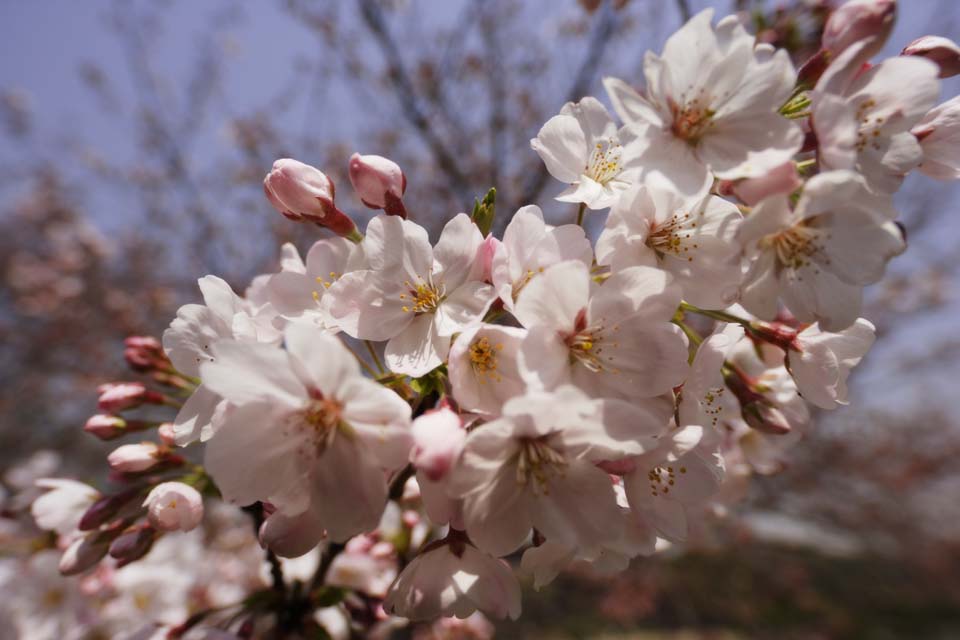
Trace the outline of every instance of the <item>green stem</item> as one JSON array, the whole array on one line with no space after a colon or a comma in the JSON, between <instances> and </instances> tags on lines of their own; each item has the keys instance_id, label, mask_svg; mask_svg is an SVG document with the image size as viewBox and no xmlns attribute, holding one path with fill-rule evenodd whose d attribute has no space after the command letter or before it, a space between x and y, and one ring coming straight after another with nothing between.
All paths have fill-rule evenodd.
<instances>
[{"instance_id":1,"label":"green stem","mask_svg":"<svg viewBox=\"0 0 960 640\"><path fill-rule=\"evenodd\" d=\"M369 375L375 379L378 377L378 373L358 354L352 349L345 339L341 338L341 342L347 349L353 355L360 365Z\"/></svg>"},{"instance_id":2,"label":"green stem","mask_svg":"<svg viewBox=\"0 0 960 640\"><path fill-rule=\"evenodd\" d=\"M585 203L580 203L577 214L576 222L577 226L583 227L584 213L585 213L586 205Z\"/></svg>"},{"instance_id":3,"label":"green stem","mask_svg":"<svg viewBox=\"0 0 960 640\"><path fill-rule=\"evenodd\" d=\"M375 348L370 340L364 340L365 344L378 370L381 375L387 372L386 371L377 353Z\"/></svg>"}]
</instances>

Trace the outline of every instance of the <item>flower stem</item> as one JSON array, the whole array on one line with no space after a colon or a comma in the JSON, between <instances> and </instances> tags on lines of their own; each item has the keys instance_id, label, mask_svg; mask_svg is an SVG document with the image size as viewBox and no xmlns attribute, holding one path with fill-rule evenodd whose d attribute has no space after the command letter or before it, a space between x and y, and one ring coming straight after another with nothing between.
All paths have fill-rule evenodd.
<instances>
[{"instance_id":1,"label":"flower stem","mask_svg":"<svg viewBox=\"0 0 960 640\"><path fill-rule=\"evenodd\" d=\"M373 378L378 378L378 373L358 354L352 349L346 340L341 337L341 342L356 359L362 368Z\"/></svg>"},{"instance_id":2,"label":"flower stem","mask_svg":"<svg viewBox=\"0 0 960 640\"><path fill-rule=\"evenodd\" d=\"M381 375L387 372L386 371L379 357L373 344L370 340L364 340L365 344L369 353Z\"/></svg>"},{"instance_id":3,"label":"flower stem","mask_svg":"<svg viewBox=\"0 0 960 640\"><path fill-rule=\"evenodd\" d=\"M580 203L577 214L576 223L577 226L583 227L584 213L585 213L586 205L585 203Z\"/></svg>"}]
</instances>

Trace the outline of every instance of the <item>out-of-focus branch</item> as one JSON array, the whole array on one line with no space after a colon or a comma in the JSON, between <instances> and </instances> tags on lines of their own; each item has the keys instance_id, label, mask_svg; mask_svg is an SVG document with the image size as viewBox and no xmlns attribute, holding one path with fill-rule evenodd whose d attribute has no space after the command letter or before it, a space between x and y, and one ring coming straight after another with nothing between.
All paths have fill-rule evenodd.
<instances>
[{"instance_id":1,"label":"out-of-focus branch","mask_svg":"<svg viewBox=\"0 0 960 640\"><path fill-rule=\"evenodd\" d=\"M615 29L615 10L610 0L605 0L598 14L597 22L587 46L586 53L576 74L570 89L567 93L565 101L574 101L580 99L589 89L596 76L597 70L607 45ZM535 201L545 186L549 175L544 163L538 163L538 169L527 182L516 205L521 206ZM517 207L509 207L510 211Z\"/></svg>"},{"instance_id":2,"label":"out-of-focus branch","mask_svg":"<svg viewBox=\"0 0 960 640\"><path fill-rule=\"evenodd\" d=\"M499 167L506 155L506 116L505 112L506 92L506 76L498 42L495 15L497 8L496 3L488 0L474 0L480 17L480 31L486 53L486 82L489 94L490 110L488 122L490 141L490 157L489 161L490 185L498 189L503 195L505 185L500 185L499 174ZM484 11L485 1L487 6Z\"/></svg>"},{"instance_id":3,"label":"out-of-focus branch","mask_svg":"<svg viewBox=\"0 0 960 640\"><path fill-rule=\"evenodd\" d=\"M690 20L692 16L690 5L688 0L677 0L677 6L681 17L681 21L684 23Z\"/></svg>"},{"instance_id":4,"label":"out-of-focus branch","mask_svg":"<svg viewBox=\"0 0 960 640\"><path fill-rule=\"evenodd\" d=\"M452 190L464 199L470 191L469 182L452 153L434 129L419 103L414 85L403 65L399 49L396 42L390 34L381 9L375 0L360 0L360 12L364 23L375 38L388 66L388 74L392 85L401 105L403 115L417 131L431 151L437 166L446 178Z\"/></svg>"}]
</instances>

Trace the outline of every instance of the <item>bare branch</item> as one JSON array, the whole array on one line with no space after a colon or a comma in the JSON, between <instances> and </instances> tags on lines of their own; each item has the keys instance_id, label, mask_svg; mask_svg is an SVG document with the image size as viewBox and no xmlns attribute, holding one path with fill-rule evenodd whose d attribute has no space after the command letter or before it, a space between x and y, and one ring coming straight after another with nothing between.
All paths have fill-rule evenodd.
<instances>
[{"instance_id":1,"label":"bare branch","mask_svg":"<svg viewBox=\"0 0 960 640\"><path fill-rule=\"evenodd\" d=\"M361 15L365 24L376 39L388 67L389 78L400 102L403 115L418 132L430 150L437 166L446 178L453 191L465 199L469 195L470 185L454 156L432 126L419 103L413 83L403 66L399 48L389 32L381 9L375 0L360 0Z\"/></svg>"},{"instance_id":2,"label":"bare branch","mask_svg":"<svg viewBox=\"0 0 960 640\"><path fill-rule=\"evenodd\" d=\"M677 6L681 17L681 21L685 23L691 19L692 15L691 9L689 4L689 0L677 0Z\"/></svg>"},{"instance_id":3,"label":"bare branch","mask_svg":"<svg viewBox=\"0 0 960 640\"><path fill-rule=\"evenodd\" d=\"M594 29L587 47L587 52L577 72L574 77L574 81L567 93L565 101L574 101L580 99L590 88L607 45L615 29L615 10L610 0L605 0L601 9ZM545 186L549 175L544 163L539 163L538 170L531 176L522 192L521 196L516 204L521 206L535 201Z\"/></svg>"}]
</instances>

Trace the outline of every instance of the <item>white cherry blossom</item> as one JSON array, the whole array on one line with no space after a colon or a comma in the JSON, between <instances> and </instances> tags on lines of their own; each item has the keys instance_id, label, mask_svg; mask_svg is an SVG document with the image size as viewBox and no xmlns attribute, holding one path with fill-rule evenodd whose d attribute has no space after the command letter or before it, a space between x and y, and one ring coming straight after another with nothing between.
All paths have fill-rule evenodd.
<instances>
[{"instance_id":1,"label":"white cherry blossom","mask_svg":"<svg viewBox=\"0 0 960 640\"><path fill-rule=\"evenodd\" d=\"M669 417L670 403L652 399L640 405L614 400L592 400L573 386L563 386L552 393L536 392L507 401L503 417L475 428L467 438L462 457L452 473L449 488L451 495L463 499L463 519L469 536L479 548L495 556L506 555L521 546L534 526L547 538L568 547L589 548L613 543L620 539L620 514L611 480L595 463L615 460L653 448Z\"/></svg>"},{"instance_id":2,"label":"white cherry blossom","mask_svg":"<svg viewBox=\"0 0 960 640\"><path fill-rule=\"evenodd\" d=\"M644 96L621 80L606 77L604 85L617 113L646 145L641 160L645 175L665 176L683 195L697 194L711 182L711 173L724 180L759 176L791 159L801 146L803 137L799 126L778 114L778 110L791 94L797 76L787 52L756 44L737 19L731 15L712 27L713 10L706 9L695 16L666 41L662 57L648 51L643 63L647 89Z\"/></svg>"},{"instance_id":3,"label":"white cherry blossom","mask_svg":"<svg viewBox=\"0 0 960 640\"><path fill-rule=\"evenodd\" d=\"M922 58L907 56L890 58L864 71L863 66L870 49L868 41L863 41L848 48L831 64L811 93L812 122L819 146L819 161L824 170L854 169L863 176L871 190L888 194L897 190L906 174L921 163L923 153L915 136L909 132L934 105L939 95L938 69L935 64Z\"/></svg>"},{"instance_id":4,"label":"white cherry blossom","mask_svg":"<svg viewBox=\"0 0 960 640\"><path fill-rule=\"evenodd\" d=\"M447 223L436 246L431 249L426 232L421 226L396 216L378 216L370 222L363 246L371 268L346 274L327 290L327 296L331 298L328 309L333 322L344 332L355 338L380 341L388 340L385 351L386 364L392 371L417 377L427 373L441 364L447 355L452 335L480 323L496 295L492 286L479 280L477 256L484 239L468 216L460 214Z\"/></svg>"},{"instance_id":5,"label":"white cherry blossom","mask_svg":"<svg viewBox=\"0 0 960 640\"><path fill-rule=\"evenodd\" d=\"M739 230L739 238L751 263L741 291L741 303L749 311L764 320L773 320L777 313L779 299L802 322L818 322L825 330L837 331L851 325L859 315L863 287L881 279L888 260L904 251L905 242L902 230L892 221L896 214L888 197L871 194L861 176L849 171L833 171L815 176L808 181L796 206L792 210L786 197L775 196L760 203L744 221Z\"/></svg>"},{"instance_id":6,"label":"white cherry blossom","mask_svg":"<svg viewBox=\"0 0 960 640\"><path fill-rule=\"evenodd\" d=\"M922 159L918 170L924 174L937 180L960 180L960 95L932 108L911 131L919 142L922 152Z\"/></svg>"},{"instance_id":7,"label":"white cherry blossom","mask_svg":"<svg viewBox=\"0 0 960 640\"><path fill-rule=\"evenodd\" d=\"M603 209L612 205L622 191L629 187L640 173L639 154L642 150L637 144L636 135L627 128L618 129L606 108L596 98L586 97L577 103L566 102L558 115L550 118L531 142L531 146L540 156L550 174L558 180L571 185L555 198L563 202L583 203L590 209Z\"/></svg>"},{"instance_id":8,"label":"white cherry blossom","mask_svg":"<svg viewBox=\"0 0 960 640\"><path fill-rule=\"evenodd\" d=\"M460 333L450 349L448 363L449 378L454 396L462 409L481 414L495 416L499 414L504 403L511 398L521 394L526 386L519 369L518 355L527 331L520 328L485 324Z\"/></svg>"},{"instance_id":9,"label":"white cherry blossom","mask_svg":"<svg viewBox=\"0 0 960 640\"><path fill-rule=\"evenodd\" d=\"M286 351L270 345L219 341L213 348L215 360L201 365L202 381L231 404L220 430L207 443L204 464L227 500L244 505L259 501L269 502L287 516L296 516L310 509L335 541L376 527L386 499L386 473L405 465L410 446L410 408L395 393L361 376L357 361L337 339L318 330L312 323L292 322L284 333Z\"/></svg>"},{"instance_id":10,"label":"white cherry blossom","mask_svg":"<svg viewBox=\"0 0 960 640\"><path fill-rule=\"evenodd\" d=\"M742 271L739 256L740 248L734 236L742 218L738 208L724 199L704 193L691 197L684 197L673 189L652 185L641 185L628 191L612 209L597 243L597 259L600 264L611 266L614 273L632 266L648 266L660 268L670 273L681 288L686 301L705 308L724 308L736 299Z\"/></svg>"},{"instance_id":11,"label":"white cherry blossom","mask_svg":"<svg viewBox=\"0 0 960 640\"><path fill-rule=\"evenodd\" d=\"M632 400L665 394L682 382L688 370L686 338L670 320L680 301L680 291L668 273L651 267L633 267L617 272L600 285L594 283L586 266L578 261L566 261L549 268L524 289L514 313L529 332L521 347L519 360L521 373L527 383L536 388L548 389L571 382L597 397L610 397Z\"/></svg>"},{"instance_id":12,"label":"white cherry blossom","mask_svg":"<svg viewBox=\"0 0 960 640\"><path fill-rule=\"evenodd\" d=\"M590 243L581 226L570 224L551 227L545 224L540 208L532 204L519 209L514 215L504 231L502 243L497 244L492 263L492 281L505 308L510 311L514 310L515 301L525 286L547 267L565 260L579 260L589 266L593 253Z\"/></svg>"},{"instance_id":13,"label":"white cherry blossom","mask_svg":"<svg viewBox=\"0 0 960 640\"><path fill-rule=\"evenodd\" d=\"M788 351L787 356L788 369L796 382L799 392L804 399L820 408L831 409L847 404L847 391L846 380L851 369L857 365L875 341L875 328L867 319L859 318L854 324L837 333L823 332L817 324L809 326L798 334L796 340L801 351Z\"/></svg>"}]
</instances>

